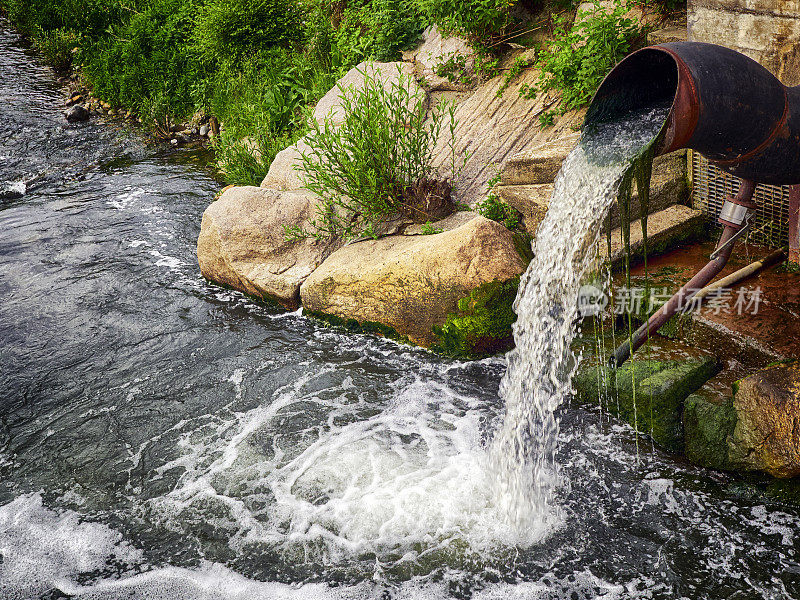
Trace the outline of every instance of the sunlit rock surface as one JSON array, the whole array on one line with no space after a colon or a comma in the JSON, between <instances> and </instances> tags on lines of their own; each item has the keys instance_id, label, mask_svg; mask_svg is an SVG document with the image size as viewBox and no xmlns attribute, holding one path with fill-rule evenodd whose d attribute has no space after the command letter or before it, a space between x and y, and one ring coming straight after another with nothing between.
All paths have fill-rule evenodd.
<instances>
[{"instance_id":1,"label":"sunlit rock surface","mask_svg":"<svg viewBox=\"0 0 800 600\"><path fill-rule=\"evenodd\" d=\"M260 298L276 301L290 309L298 306L300 285L312 272L336 247L336 242L322 242L312 239L290 241L285 234L284 225L306 226L316 213L319 200L314 194L304 190L283 191L247 186L230 188L204 211L197 247L198 260L203 277Z\"/></svg>"},{"instance_id":2,"label":"sunlit rock surface","mask_svg":"<svg viewBox=\"0 0 800 600\"><path fill-rule=\"evenodd\" d=\"M360 323L380 323L393 329L399 336L426 347L433 347L438 341L432 327L444 325L451 314L457 313L459 301L484 284L510 281L524 272L527 262L520 252L519 244L512 233L500 224L479 216L452 230L432 235L396 236L350 244L333 253L301 286L301 299L306 310Z\"/></svg>"},{"instance_id":3,"label":"sunlit rock surface","mask_svg":"<svg viewBox=\"0 0 800 600\"><path fill-rule=\"evenodd\" d=\"M759 470L781 478L800 476L800 360L790 363L779 363L768 367L742 380L737 384L733 402L737 418L735 428L729 440L729 459L731 467L742 470Z\"/></svg>"}]
</instances>

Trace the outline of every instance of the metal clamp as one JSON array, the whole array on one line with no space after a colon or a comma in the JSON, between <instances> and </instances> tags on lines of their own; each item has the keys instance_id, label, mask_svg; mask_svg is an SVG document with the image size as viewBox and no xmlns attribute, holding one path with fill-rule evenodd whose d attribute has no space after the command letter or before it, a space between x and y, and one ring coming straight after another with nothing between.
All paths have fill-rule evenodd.
<instances>
[{"instance_id":1,"label":"metal clamp","mask_svg":"<svg viewBox=\"0 0 800 600\"><path fill-rule=\"evenodd\" d=\"M717 248L715 250L710 256L710 260L715 260L723 250L732 245L735 244L738 239L748 233L749 233L750 227L756 214L751 212L744 217L744 226L738 231L726 242Z\"/></svg>"},{"instance_id":2,"label":"metal clamp","mask_svg":"<svg viewBox=\"0 0 800 600\"><path fill-rule=\"evenodd\" d=\"M747 207L727 199L723 205L719 215L719 220L738 226L744 222L747 216L749 208Z\"/></svg>"}]
</instances>

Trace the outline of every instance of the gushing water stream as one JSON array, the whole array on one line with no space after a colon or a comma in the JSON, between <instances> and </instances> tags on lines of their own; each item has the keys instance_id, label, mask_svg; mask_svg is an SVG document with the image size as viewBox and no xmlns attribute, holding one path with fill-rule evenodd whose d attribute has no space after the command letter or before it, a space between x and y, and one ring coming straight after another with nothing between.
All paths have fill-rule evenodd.
<instances>
[{"instance_id":1,"label":"gushing water stream","mask_svg":"<svg viewBox=\"0 0 800 600\"><path fill-rule=\"evenodd\" d=\"M514 327L515 349L507 355L508 367L499 391L505 403L505 417L494 441L493 458L498 472L497 499L514 523L524 529L535 527L550 510L550 493L557 480L555 454L559 426L555 412L570 392L571 380L578 363L571 349L578 317L578 291L595 256L593 252L600 232L600 225L617 195L623 179L661 129L669 113L669 105L664 105L608 123L585 133L580 143L566 159L558 176L546 216L538 228L534 245L534 258L522 279L515 305L518 319Z\"/></svg>"}]
</instances>

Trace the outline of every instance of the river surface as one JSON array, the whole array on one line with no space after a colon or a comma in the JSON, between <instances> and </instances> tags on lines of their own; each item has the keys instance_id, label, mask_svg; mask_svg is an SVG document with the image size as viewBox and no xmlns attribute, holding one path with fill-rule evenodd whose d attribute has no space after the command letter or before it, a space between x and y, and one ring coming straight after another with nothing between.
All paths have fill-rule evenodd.
<instances>
[{"instance_id":1,"label":"river surface","mask_svg":"<svg viewBox=\"0 0 800 600\"><path fill-rule=\"evenodd\" d=\"M68 126L61 115L62 94L49 71L0 22L0 558L0 598L212 599L301 598L800 598L800 509L759 496L726 476L694 468L654 449L600 411L559 408L557 520L548 519L539 531L511 532L493 501L486 449L504 411L497 391L506 366L502 358L460 363L372 337L345 335L293 313L284 313L202 280L194 253L202 213L220 187L195 152L147 146L137 133L97 122Z\"/></svg>"}]
</instances>

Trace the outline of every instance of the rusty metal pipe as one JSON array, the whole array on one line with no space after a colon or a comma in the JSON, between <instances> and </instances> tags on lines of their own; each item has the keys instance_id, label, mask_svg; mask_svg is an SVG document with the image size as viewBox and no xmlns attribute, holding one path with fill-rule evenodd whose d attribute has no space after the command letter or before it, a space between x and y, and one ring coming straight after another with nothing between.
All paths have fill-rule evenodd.
<instances>
[{"instance_id":1,"label":"rusty metal pipe","mask_svg":"<svg viewBox=\"0 0 800 600\"><path fill-rule=\"evenodd\" d=\"M618 118L622 114L659 103L670 103L671 110L657 148L657 155L688 147L698 151L720 168L740 178L775 185L800 185L800 87L788 88L757 62L733 50L712 44L693 42L676 42L649 47L631 54L617 65L602 82L587 112L583 128Z\"/></svg>"},{"instance_id":2,"label":"rusty metal pipe","mask_svg":"<svg viewBox=\"0 0 800 600\"><path fill-rule=\"evenodd\" d=\"M793 185L790 191L789 200L789 228L788 232L789 242L789 262L795 265L800 265L800 185Z\"/></svg>"},{"instance_id":3,"label":"rusty metal pipe","mask_svg":"<svg viewBox=\"0 0 800 600\"><path fill-rule=\"evenodd\" d=\"M755 182L744 180L736 197L727 201L726 205L730 204L744 208L740 222L729 222L721 217L720 221L724 226L720 239L710 261L704 267L639 328L632 334L631 338L619 346L611 357L610 364L613 368L618 368L652 335L658 331L671 317L691 306L695 295L709 284L724 268L729 260L735 244L734 236L743 228L748 210L752 207L752 198L755 188Z\"/></svg>"}]
</instances>

